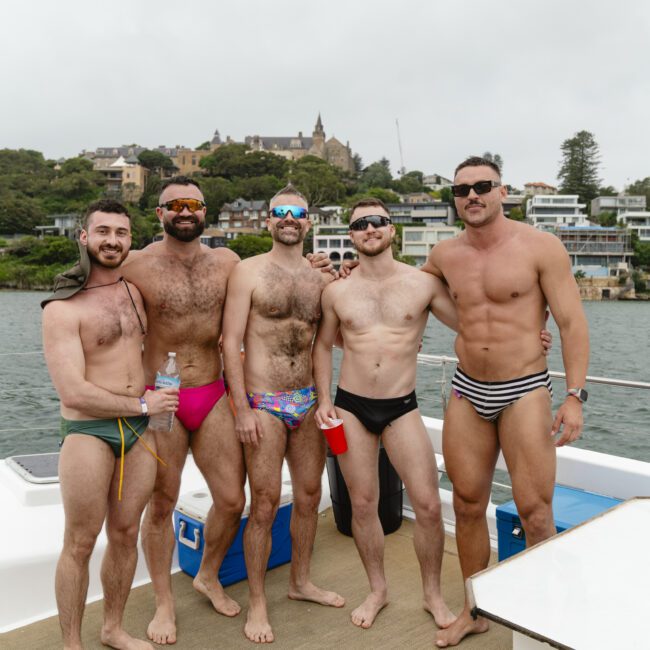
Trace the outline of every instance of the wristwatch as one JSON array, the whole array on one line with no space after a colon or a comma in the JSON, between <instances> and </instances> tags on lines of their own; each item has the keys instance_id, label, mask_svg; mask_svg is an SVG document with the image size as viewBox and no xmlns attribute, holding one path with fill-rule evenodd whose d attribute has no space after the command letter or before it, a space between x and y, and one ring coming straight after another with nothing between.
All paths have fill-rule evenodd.
<instances>
[{"instance_id":1,"label":"wristwatch","mask_svg":"<svg viewBox=\"0 0 650 650\"><path fill-rule=\"evenodd\" d=\"M571 388L567 390L567 394L575 397L582 403L586 402L588 398L588 392L582 388Z\"/></svg>"},{"instance_id":2,"label":"wristwatch","mask_svg":"<svg viewBox=\"0 0 650 650\"><path fill-rule=\"evenodd\" d=\"M140 397L139 399L141 407L142 414L146 416L147 414L148 416L148 407L144 397Z\"/></svg>"}]
</instances>

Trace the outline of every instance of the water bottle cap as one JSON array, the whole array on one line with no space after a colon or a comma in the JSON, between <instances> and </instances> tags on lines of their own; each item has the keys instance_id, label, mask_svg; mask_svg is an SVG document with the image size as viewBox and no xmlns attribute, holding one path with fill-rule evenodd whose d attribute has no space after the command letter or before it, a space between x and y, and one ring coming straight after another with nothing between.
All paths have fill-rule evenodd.
<instances>
[{"instance_id":1,"label":"water bottle cap","mask_svg":"<svg viewBox=\"0 0 650 650\"><path fill-rule=\"evenodd\" d=\"M168 355L170 357L176 357L176 352L169 352Z\"/></svg>"}]
</instances>

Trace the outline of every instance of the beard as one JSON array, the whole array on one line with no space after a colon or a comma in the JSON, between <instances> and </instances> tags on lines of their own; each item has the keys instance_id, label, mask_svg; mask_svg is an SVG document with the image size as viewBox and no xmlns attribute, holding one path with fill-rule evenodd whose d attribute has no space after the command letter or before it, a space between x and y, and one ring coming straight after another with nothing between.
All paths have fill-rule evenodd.
<instances>
[{"instance_id":1,"label":"beard","mask_svg":"<svg viewBox=\"0 0 650 650\"><path fill-rule=\"evenodd\" d=\"M111 269L119 267L128 255L128 249L124 251L123 247L108 248L104 246L96 249L91 248L90 242L86 247L87 252L92 264L99 267ZM107 259L100 257L103 251L109 251L115 254L115 256Z\"/></svg>"},{"instance_id":2,"label":"beard","mask_svg":"<svg viewBox=\"0 0 650 650\"><path fill-rule=\"evenodd\" d=\"M205 231L205 222L197 219L193 217L194 224L192 228L178 228L173 221L186 221L189 219L181 219L177 218L171 221L163 220L163 230L172 237L183 242L189 242L194 240L199 237Z\"/></svg>"},{"instance_id":3,"label":"beard","mask_svg":"<svg viewBox=\"0 0 650 650\"><path fill-rule=\"evenodd\" d=\"M271 230L272 239L277 242L290 246L301 244L305 240L306 233L300 226L295 230L291 227L285 227L287 226L279 227L277 226Z\"/></svg>"},{"instance_id":4,"label":"beard","mask_svg":"<svg viewBox=\"0 0 650 650\"><path fill-rule=\"evenodd\" d=\"M378 255L382 253L391 246L392 242L391 238L383 238L379 241L381 245L372 247L366 246L366 242L354 243L354 247L358 253L367 257L373 257Z\"/></svg>"}]
</instances>

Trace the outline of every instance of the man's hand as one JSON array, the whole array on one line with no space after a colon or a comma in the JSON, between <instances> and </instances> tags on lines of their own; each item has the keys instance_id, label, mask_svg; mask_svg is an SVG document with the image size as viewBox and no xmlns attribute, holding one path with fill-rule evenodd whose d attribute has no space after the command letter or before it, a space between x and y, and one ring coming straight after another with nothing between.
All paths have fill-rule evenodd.
<instances>
[{"instance_id":1,"label":"man's hand","mask_svg":"<svg viewBox=\"0 0 650 650\"><path fill-rule=\"evenodd\" d=\"M344 279L350 276L353 269L359 265L359 260L344 260L341 264L339 271L339 278Z\"/></svg>"},{"instance_id":2,"label":"man's hand","mask_svg":"<svg viewBox=\"0 0 650 650\"><path fill-rule=\"evenodd\" d=\"M557 411L553 424L550 436L554 436L562 430L561 436L555 442L555 447L560 447L571 443L579 438L583 427L583 420L582 403L576 398L568 395L564 402Z\"/></svg>"},{"instance_id":3,"label":"man's hand","mask_svg":"<svg viewBox=\"0 0 650 650\"><path fill-rule=\"evenodd\" d=\"M256 411L250 408L238 409L235 421L235 431L241 443L246 444L251 444L256 447L263 436L262 426Z\"/></svg>"},{"instance_id":4,"label":"man's hand","mask_svg":"<svg viewBox=\"0 0 650 650\"><path fill-rule=\"evenodd\" d=\"M547 357L552 347L552 334L545 327L541 332L541 337L543 349L543 355ZM547 323L551 312L547 309L545 311L545 318L544 316L545 323Z\"/></svg>"},{"instance_id":5,"label":"man's hand","mask_svg":"<svg viewBox=\"0 0 650 650\"><path fill-rule=\"evenodd\" d=\"M155 415L167 412L175 412L179 404L179 388L164 388L157 390L146 390L143 397L147 405L149 415Z\"/></svg>"},{"instance_id":6,"label":"man's hand","mask_svg":"<svg viewBox=\"0 0 650 650\"><path fill-rule=\"evenodd\" d=\"M335 408L331 401L332 400L323 401L319 400L318 407L315 413L315 420L320 429L321 428L331 426L331 419L339 419L335 409Z\"/></svg>"},{"instance_id":7,"label":"man's hand","mask_svg":"<svg viewBox=\"0 0 650 650\"><path fill-rule=\"evenodd\" d=\"M310 263L313 269L317 269L324 273L330 273L337 277L338 277L338 272L334 268L329 257L324 253L309 253L305 256Z\"/></svg>"}]
</instances>

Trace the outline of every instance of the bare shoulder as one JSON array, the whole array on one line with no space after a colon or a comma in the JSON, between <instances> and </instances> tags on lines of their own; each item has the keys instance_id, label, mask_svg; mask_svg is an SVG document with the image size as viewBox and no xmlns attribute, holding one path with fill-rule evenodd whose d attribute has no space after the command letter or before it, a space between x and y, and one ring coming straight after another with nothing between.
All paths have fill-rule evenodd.
<instances>
[{"instance_id":1,"label":"bare shoulder","mask_svg":"<svg viewBox=\"0 0 650 650\"><path fill-rule=\"evenodd\" d=\"M54 326L54 322L58 326L62 324L72 325L80 323L81 310L78 308L74 296L65 300L54 300L46 304L43 311L43 321L45 328L50 325Z\"/></svg>"},{"instance_id":2,"label":"bare shoulder","mask_svg":"<svg viewBox=\"0 0 650 650\"><path fill-rule=\"evenodd\" d=\"M227 247L218 247L213 249L209 248L208 249L213 257L221 263L235 264L241 261L239 256L233 251Z\"/></svg>"},{"instance_id":3,"label":"bare shoulder","mask_svg":"<svg viewBox=\"0 0 650 650\"><path fill-rule=\"evenodd\" d=\"M530 225L518 222L513 222L512 225L518 237L532 251L543 258L546 256L566 255L566 250L560 239L555 234L540 230Z\"/></svg>"}]
</instances>

